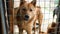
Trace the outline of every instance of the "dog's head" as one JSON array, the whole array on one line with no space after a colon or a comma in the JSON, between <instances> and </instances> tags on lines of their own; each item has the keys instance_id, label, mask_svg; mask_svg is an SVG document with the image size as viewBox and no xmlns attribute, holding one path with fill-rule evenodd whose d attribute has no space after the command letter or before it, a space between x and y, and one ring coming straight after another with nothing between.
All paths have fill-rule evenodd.
<instances>
[{"instance_id":1,"label":"dog's head","mask_svg":"<svg viewBox=\"0 0 60 34\"><path fill-rule=\"evenodd\" d=\"M20 15L20 19L22 20L26 20L27 21L31 19L35 16L35 12L34 14L36 7L35 9L36 4L36 0L34 0L30 3L28 3L24 0L21 0L20 2L20 6L18 11L18 15Z\"/></svg>"}]
</instances>

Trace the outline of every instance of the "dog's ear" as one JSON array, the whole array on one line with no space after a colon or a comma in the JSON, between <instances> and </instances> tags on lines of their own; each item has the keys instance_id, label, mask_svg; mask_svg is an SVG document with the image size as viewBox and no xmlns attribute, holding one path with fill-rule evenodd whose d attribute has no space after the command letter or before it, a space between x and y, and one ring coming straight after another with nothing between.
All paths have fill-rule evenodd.
<instances>
[{"instance_id":1,"label":"dog's ear","mask_svg":"<svg viewBox=\"0 0 60 34\"><path fill-rule=\"evenodd\" d=\"M25 0L20 0L20 5L24 4L25 2Z\"/></svg>"},{"instance_id":2,"label":"dog's ear","mask_svg":"<svg viewBox=\"0 0 60 34\"><path fill-rule=\"evenodd\" d=\"M36 0L34 0L31 2L35 7L36 3Z\"/></svg>"}]
</instances>

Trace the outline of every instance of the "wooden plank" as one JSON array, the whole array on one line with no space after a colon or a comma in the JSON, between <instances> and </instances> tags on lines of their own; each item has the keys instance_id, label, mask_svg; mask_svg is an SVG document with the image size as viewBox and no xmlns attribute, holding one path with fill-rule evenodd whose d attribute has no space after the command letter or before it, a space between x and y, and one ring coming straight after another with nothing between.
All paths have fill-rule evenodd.
<instances>
[{"instance_id":1,"label":"wooden plank","mask_svg":"<svg viewBox=\"0 0 60 34\"><path fill-rule=\"evenodd\" d=\"M14 21L13 16L13 4L12 0L10 0L8 1L9 9L8 7L10 14L9 16L10 20L10 34L13 34L13 25Z\"/></svg>"}]
</instances>

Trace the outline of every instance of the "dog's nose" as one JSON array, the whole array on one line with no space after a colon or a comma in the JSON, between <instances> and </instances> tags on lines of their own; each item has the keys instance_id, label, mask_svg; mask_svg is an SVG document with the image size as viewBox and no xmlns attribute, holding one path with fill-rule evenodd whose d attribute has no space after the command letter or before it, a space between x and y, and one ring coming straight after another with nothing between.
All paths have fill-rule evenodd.
<instances>
[{"instance_id":1,"label":"dog's nose","mask_svg":"<svg viewBox=\"0 0 60 34\"><path fill-rule=\"evenodd\" d=\"M27 15L25 15L25 18L29 18L29 16Z\"/></svg>"},{"instance_id":2,"label":"dog's nose","mask_svg":"<svg viewBox=\"0 0 60 34\"><path fill-rule=\"evenodd\" d=\"M29 16L27 15L25 15L25 20L28 20L29 18Z\"/></svg>"}]
</instances>

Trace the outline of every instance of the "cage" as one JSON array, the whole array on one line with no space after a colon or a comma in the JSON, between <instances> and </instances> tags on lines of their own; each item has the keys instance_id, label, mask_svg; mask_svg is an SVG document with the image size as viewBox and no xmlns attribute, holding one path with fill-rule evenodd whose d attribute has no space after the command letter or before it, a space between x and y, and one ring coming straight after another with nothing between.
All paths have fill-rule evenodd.
<instances>
[{"instance_id":1,"label":"cage","mask_svg":"<svg viewBox=\"0 0 60 34\"><path fill-rule=\"evenodd\" d=\"M60 0L0 0L0 27L2 28L0 29L1 34L60 34L60 23L59 22L60 22ZM28 18L30 19L30 17L35 15L36 16L35 14L36 12L33 12L34 9L35 8L35 11L37 10L38 11L38 9L40 10L41 13L39 14L38 19L37 19L37 17L33 17L36 18L36 20L33 20L33 18L31 18L31 20L24 21L25 18L25 14L27 14L28 13L29 14L29 17L28 16L26 16L26 20ZM42 21L41 24L40 24L38 19L41 19ZM43 14L43 18L41 17L41 18L39 18L39 16L42 16L40 14ZM36 4L34 5L34 4L32 4L32 3L36 2ZM32 27L32 29L31 32L29 32ZM38 9L36 9L36 7L35 6L39 6L37 7ZM32 12L29 12L29 9L30 9L30 11L32 11ZM22 17L24 15L24 18ZM16 17L16 16L19 16L19 17ZM29 6L27 6L29 4ZM22 10L24 10L24 12ZM20 13L18 11L20 11ZM22 32L21 30L23 30ZM23 8L23 9L20 8ZM22 16L21 13L22 13ZM24 6L22 7L22 6ZM30 13L32 13L30 14ZM25 22L27 22L25 23ZM31 22L33 22L31 23ZM36 22L34 23L34 22ZM24 25L22 26L22 25ZM20 33L19 32L20 31ZM32 1L33 1L33 2ZM30 6L31 5L31 6ZM33 5L33 6L32 5ZM32 7L31 6L32 6ZM27 8L26 8L27 7ZM25 8L25 9L24 8ZM40 8L40 9L39 8ZM27 10L28 9L28 10ZM22 12L23 12L23 13ZM19 14L18 13L19 13ZM17 15L18 14L18 15ZM37 14L38 15L38 14ZM42 19L41 18L42 18ZM21 19L21 20L20 20ZM19 22L19 23L18 22ZM18 23L18 24L17 24ZM22 23L23 23L23 24ZM31 27L31 28L30 27ZM30 28L30 29L29 28ZM19 30L20 29L20 30Z\"/></svg>"}]
</instances>

